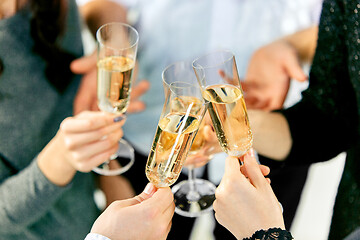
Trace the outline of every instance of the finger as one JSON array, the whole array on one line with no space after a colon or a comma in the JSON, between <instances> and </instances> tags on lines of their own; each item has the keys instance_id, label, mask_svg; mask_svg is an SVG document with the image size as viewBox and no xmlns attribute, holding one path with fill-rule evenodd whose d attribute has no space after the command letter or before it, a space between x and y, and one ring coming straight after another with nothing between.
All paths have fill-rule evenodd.
<instances>
[{"instance_id":1,"label":"finger","mask_svg":"<svg viewBox=\"0 0 360 240\"><path fill-rule=\"evenodd\" d=\"M91 131L99 129L111 124L114 124L114 122L121 122L124 117L122 116L115 116L115 118L113 114L111 114L103 112L82 112L82 113L78 115L75 117L66 118L61 124L60 128L64 131L70 133L79 133L87 131Z\"/></svg>"},{"instance_id":2,"label":"finger","mask_svg":"<svg viewBox=\"0 0 360 240\"><path fill-rule=\"evenodd\" d=\"M135 99L141 96L145 93L150 89L150 82L146 80L141 80L137 85L132 88L131 94L131 98L134 99Z\"/></svg>"},{"instance_id":3,"label":"finger","mask_svg":"<svg viewBox=\"0 0 360 240\"><path fill-rule=\"evenodd\" d=\"M97 108L93 109L92 105L97 105L96 86L96 71L91 71L87 72L87 74L83 76L83 77L74 101L74 108L73 106L74 115L76 115L81 112L87 110L97 110Z\"/></svg>"},{"instance_id":4,"label":"finger","mask_svg":"<svg viewBox=\"0 0 360 240\"><path fill-rule=\"evenodd\" d=\"M238 79L235 79L230 76L226 75L225 71L221 70L219 70L218 73L220 77L224 79L225 82L236 85L238 84Z\"/></svg>"},{"instance_id":5,"label":"finger","mask_svg":"<svg viewBox=\"0 0 360 240\"><path fill-rule=\"evenodd\" d=\"M82 74L87 72L92 69L96 67L96 61L97 59L96 52L95 52L91 54L91 55L76 59L70 63L70 68L73 73L79 74Z\"/></svg>"},{"instance_id":6,"label":"finger","mask_svg":"<svg viewBox=\"0 0 360 240\"><path fill-rule=\"evenodd\" d=\"M153 195L157 190L157 189L152 183L148 183L142 193L138 195L133 198L132 197L133 203L133 205L136 204L140 203L144 201L145 201L153 196Z\"/></svg>"},{"instance_id":7,"label":"finger","mask_svg":"<svg viewBox=\"0 0 360 240\"><path fill-rule=\"evenodd\" d=\"M243 81L241 81L240 84L244 92L246 92L246 93L252 90L257 90L259 89L259 85L255 82L247 80Z\"/></svg>"},{"instance_id":8,"label":"finger","mask_svg":"<svg viewBox=\"0 0 360 240\"><path fill-rule=\"evenodd\" d=\"M104 139L110 134L114 134L118 131L122 131L121 128L122 123L118 122L107 126L98 130L87 132L80 133L70 134L65 135L65 139L64 140L67 147L67 148L72 150L77 148L83 145Z\"/></svg>"},{"instance_id":9,"label":"finger","mask_svg":"<svg viewBox=\"0 0 360 240\"><path fill-rule=\"evenodd\" d=\"M271 183L271 182L270 178L266 178L267 181L270 185Z\"/></svg>"},{"instance_id":10,"label":"finger","mask_svg":"<svg viewBox=\"0 0 360 240\"><path fill-rule=\"evenodd\" d=\"M144 102L140 101L135 101L131 100L127 110L127 113L135 113L143 111L146 109L146 106Z\"/></svg>"},{"instance_id":11,"label":"finger","mask_svg":"<svg viewBox=\"0 0 360 240\"><path fill-rule=\"evenodd\" d=\"M267 176L270 172L270 168L264 165L259 165L260 170L263 176ZM246 170L246 168L244 165L240 167L242 174L246 176L247 178L248 176L248 174Z\"/></svg>"},{"instance_id":12,"label":"finger","mask_svg":"<svg viewBox=\"0 0 360 240\"><path fill-rule=\"evenodd\" d=\"M229 157L226 158L225 169L225 175L234 175L241 178L245 179L245 177L242 173L241 175L240 164L240 163L238 158L229 156Z\"/></svg>"},{"instance_id":13,"label":"finger","mask_svg":"<svg viewBox=\"0 0 360 240\"><path fill-rule=\"evenodd\" d=\"M118 130L108 135L107 136L107 137L102 140L91 143L78 147L76 150L72 152L72 156L75 160L82 161L87 161L87 159L90 159L95 157L95 156L108 151L108 150L118 146L118 142L121 138L123 134L122 130L118 128ZM106 161L107 159L103 160Z\"/></svg>"},{"instance_id":14,"label":"finger","mask_svg":"<svg viewBox=\"0 0 360 240\"><path fill-rule=\"evenodd\" d=\"M156 205L161 206L161 210L164 211L172 204L173 204L173 195L169 187L164 187L166 188L159 188L148 201L147 201L143 203L147 203L151 204L152 202L156 202Z\"/></svg>"},{"instance_id":15,"label":"finger","mask_svg":"<svg viewBox=\"0 0 360 240\"><path fill-rule=\"evenodd\" d=\"M291 56L293 57L289 57L287 61L285 61L285 70L291 78L293 78L297 80L298 81L303 82L307 80L307 77L302 68L297 57L295 56Z\"/></svg>"},{"instance_id":16,"label":"finger","mask_svg":"<svg viewBox=\"0 0 360 240\"><path fill-rule=\"evenodd\" d=\"M117 143L112 146L112 147L97 154L89 158L85 159L79 159L81 160L75 159L74 166L78 171L85 172L89 172L94 168L98 166L111 158L112 155L116 153L118 148L118 144Z\"/></svg>"},{"instance_id":17,"label":"finger","mask_svg":"<svg viewBox=\"0 0 360 240\"><path fill-rule=\"evenodd\" d=\"M206 156L196 155L196 156L189 158L189 157L187 158L185 163L184 166L192 166L196 168L200 167L206 164L207 164L210 159L208 156Z\"/></svg>"},{"instance_id":18,"label":"finger","mask_svg":"<svg viewBox=\"0 0 360 240\"><path fill-rule=\"evenodd\" d=\"M252 184L257 188L261 188L267 182L260 169L259 165L256 160L254 156L250 153L252 152L250 150L244 157L244 166L246 169L247 176Z\"/></svg>"},{"instance_id":19,"label":"finger","mask_svg":"<svg viewBox=\"0 0 360 240\"><path fill-rule=\"evenodd\" d=\"M270 168L267 166L263 165L259 165L261 171L264 177L265 176L266 176L270 174Z\"/></svg>"}]
</instances>

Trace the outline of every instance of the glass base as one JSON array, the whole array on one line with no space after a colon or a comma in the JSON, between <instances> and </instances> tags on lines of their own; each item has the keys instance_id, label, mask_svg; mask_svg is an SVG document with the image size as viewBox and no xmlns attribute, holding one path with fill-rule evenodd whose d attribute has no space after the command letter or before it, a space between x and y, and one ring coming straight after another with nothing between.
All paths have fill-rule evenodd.
<instances>
[{"instance_id":1,"label":"glass base","mask_svg":"<svg viewBox=\"0 0 360 240\"><path fill-rule=\"evenodd\" d=\"M189 217L198 217L204 214L213 210L213 203L215 199L215 194L216 186L210 182L202 179L195 179L195 191L190 191L190 185L188 180L183 181L176 185L172 187L172 192L174 193L175 211L178 215Z\"/></svg>"},{"instance_id":2,"label":"glass base","mask_svg":"<svg viewBox=\"0 0 360 240\"><path fill-rule=\"evenodd\" d=\"M93 169L93 171L101 175L110 176L120 175L125 172L129 170L130 168L134 163L135 157L134 153L134 149L128 142L123 139L122 138L119 142L119 147L117 152L112 156L110 160L105 162L99 166Z\"/></svg>"}]
</instances>

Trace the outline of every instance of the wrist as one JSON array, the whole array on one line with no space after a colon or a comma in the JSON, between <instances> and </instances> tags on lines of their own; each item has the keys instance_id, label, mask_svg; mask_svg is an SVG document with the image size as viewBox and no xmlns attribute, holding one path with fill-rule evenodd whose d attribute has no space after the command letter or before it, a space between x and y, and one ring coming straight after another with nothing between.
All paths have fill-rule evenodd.
<instances>
[{"instance_id":1,"label":"wrist","mask_svg":"<svg viewBox=\"0 0 360 240\"><path fill-rule=\"evenodd\" d=\"M38 166L45 176L50 181L56 185L60 186L64 186L71 182L76 172L76 170L65 158L63 154L63 148L57 144L56 140L57 136L51 140L49 144L42 150L38 156Z\"/></svg>"}]
</instances>

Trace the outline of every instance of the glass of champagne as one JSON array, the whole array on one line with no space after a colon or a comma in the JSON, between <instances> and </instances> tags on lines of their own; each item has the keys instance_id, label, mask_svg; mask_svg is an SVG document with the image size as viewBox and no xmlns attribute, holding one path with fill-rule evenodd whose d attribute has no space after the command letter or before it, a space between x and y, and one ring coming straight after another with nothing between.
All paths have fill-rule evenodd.
<instances>
[{"instance_id":1,"label":"glass of champagne","mask_svg":"<svg viewBox=\"0 0 360 240\"><path fill-rule=\"evenodd\" d=\"M220 50L200 57L193 61L193 66L196 76L201 87L203 96L209 103L208 111L210 115L217 137L223 151L229 155L240 158L252 147L253 137L249 122L245 103L236 64L235 57L230 51Z\"/></svg>"},{"instance_id":2,"label":"glass of champagne","mask_svg":"<svg viewBox=\"0 0 360 240\"><path fill-rule=\"evenodd\" d=\"M184 163L203 118L206 111L207 105L202 97L200 88L195 78L188 78L187 74L177 77L169 72L167 67L163 73L163 77L172 81L163 81L165 96L165 101L148 159L146 166L146 175L150 182L159 187L165 187L170 186L175 183L179 176ZM181 63L171 65L180 67ZM192 74L194 74L192 69Z\"/></svg>"},{"instance_id":3,"label":"glass of champagne","mask_svg":"<svg viewBox=\"0 0 360 240\"><path fill-rule=\"evenodd\" d=\"M190 217L197 217L212 210L212 204L215 199L215 192L216 186L211 182L201 179L196 179L195 171L193 166L185 164L188 170L188 180L185 180L171 187L174 194L175 210L179 215ZM162 75L165 93L174 87L176 83L183 82L193 85L192 94L188 96L184 94L183 96L176 98L170 103L172 112L186 112L186 110L190 104L195 103L195 107L192 108L191 113L196 115L202 105L207 103L199 101L202 97L200 88L193 70L191 62L182 61L170 65L163 71ZM196 158L196 156L202 149L205 143L204 130L205 124L205 120L203 120L200 125L192 144L188 154L187 159L192 158Z\"/></svg>"},{"instance_id":4,"label":"glass of champagne","mask_svg":"<svg viewBox=\"0 0 360 240\"><path fill-rule=\"evenodd\" d=\"M97 61L97 90L98 106L101 111L109 112L118 115L125 114L129 103L131 90L131 79L136 60L137 49L139 37L137 31L129 25L123 23L115 22L106 24L100 27L96 34L98 48ZM101 165L92 170L102 175L118 175L123 173L129 169L134 163L134 149L126 140L120 139L118 151L107 161Z\"/></svg>"}]
</instances>

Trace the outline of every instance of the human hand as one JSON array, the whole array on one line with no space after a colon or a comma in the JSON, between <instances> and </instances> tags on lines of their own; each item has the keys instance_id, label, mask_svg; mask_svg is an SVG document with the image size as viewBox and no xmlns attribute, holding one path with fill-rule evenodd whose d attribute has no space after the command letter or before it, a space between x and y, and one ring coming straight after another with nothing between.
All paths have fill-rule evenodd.
<instances>
[{"instance_id":1,"label":"human hand","mask_svg":"<svg viewBox=\"0 0 360 240\"><path fill-rule=\"evenodd\" d=\"M74 117L66 118L61 124L60 129L56 137L63 143L63 153L67 161L77 170L83 172L88 172L97 166L109 159L117 150L118 146L118 142L123 135L123 132L121 127L124 123L124 118L120 116L114 117L113 114L101 112L91 112L85 111Z\"/></svg>"},{"instance_id":2,"label":"human hand","mask_svg":"<svg viewBox=\"0 0 360 240\"><path fill-rule=\"evenodd\" d=\"M140 100L140 97L148 91L150 87L150 82L144 79L145 80L142 80L132 87L132 90L130 96L130 102L127 111L127 113L135 113L140 112L145 110L146 106L144 102Z\"/></svg>"},{"instance_id":3,"label":"human hand","mask_svg":"<svg viewBox=\"0 0 360 240\"><path fill-rule=\"evenodd\" d=\"M234 157L227 157L226 162L225 173L219 186L216 191L216 199L213 205L215 212L215 216L218 222L229 230L237 239L241 239L252 236L252 234L261 229L266 230L273 227L277 227L285 229L281 208L277 199L273 192L269 183L264 177L261 169L252 155L247 153L244 158L244 164L241 168L245 168L240 171L240 166L238 159Z\"/></svg>"},{"instance_id":4,"label":"human hand","mask_svg":"<svg viewBox=\"0 0 360 240\"><path fill-rule=\"evenodd\" d=\"M44 149L38 154L38 164L40 169L49 180L58 185L65 185L70 182L76 171L87 172L109 159L111 155L117 151L118 145L118 140L122 137L123 133L121 126L125 123L121 116L115 117L113 114L101 112L91 112L85 111L73 117L68 117L62 122L56 135Z\"/></svg>"},{"instance_id":5,"label":"human hand","mask_svg":"<svg viewBox=\"0 0 360 240\"><path fill-rule=\"evenodd\" d=\"M214 154L222 152L222 150L220 146L211 121L210 117L208 113L206 113L202 122L200 126L189 153L185 161L184 166L189 167L189 166L197 168L205 165L210 161ZM191 152L195 149L199 149L197 151Z\"/></svg>"},{"instance_id":6,"label":"human hand","mask_svg":"<svg viewBox=\"0 0 360 240\"><path fill-rule=\"evenodd\" d=\"M70 64L70 68L73 73L78 74L82 74L83 76L78 90L74 100L73 107L73 111L74 115L79 114L80 112L88 110L95 111L99 110L97 103L97 70L96 63L97 59L96 52L92 54L75 60Z\"/></svg>"},{"instance_id":7,"label":"human hand","mask_svg":"<svg viewBox=\"0 0 360 240\"><path fill-rule=\"evenodd\" d=\"M131 199L113 202L98 218L93 225L91 232L103 235L113 240L159 240L166 239L171 227L171 220L173 216L175 207L173 200L173 195L169 187L156 189L155 186L149 183L143 192L139 195Z\"/></svg>"},{"instance_id":8,"label":"human hand","mask_svg":"<svg viewBox=\"0 0 360 240\"><path fill-rule=\"evenodd\" d=\"M248 108L256 109L271 110L283 108L282 107L289 89L291 79L295 79L302 82L307 80L307 77L303 71L298 58L298 55L294 47L284 40L279 40L259 48L251 57L245 78L245 82L242 82L242 86L245 93L245 99Z\"/></svg>"}]
</instances>

